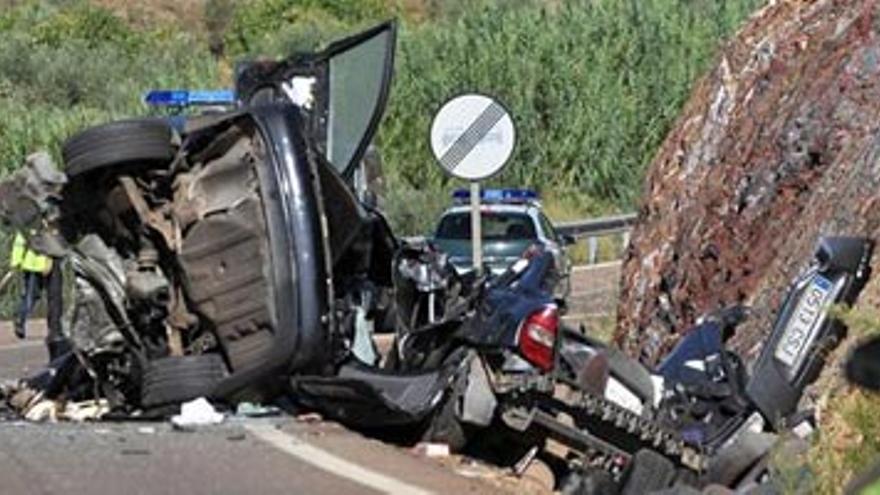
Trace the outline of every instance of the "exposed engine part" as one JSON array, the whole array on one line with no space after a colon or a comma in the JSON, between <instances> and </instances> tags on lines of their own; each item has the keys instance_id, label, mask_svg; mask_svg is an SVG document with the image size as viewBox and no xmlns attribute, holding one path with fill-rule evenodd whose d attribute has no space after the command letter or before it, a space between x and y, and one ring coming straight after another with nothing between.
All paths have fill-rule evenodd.
<instances>
[{"instance_id":1,"label":"exposed engine part","mask_svg":"<svg viewBox=\"0 0 880 495\"><path fill-rule=\"evenodd\" d=\"M140 339L133 330L126 312L126 277L121 259L116 252L108 248L101 238L95 235L86 235L76 246L71 255L71 261L75 276L77 290L68 335L76 348L89 355L110 350L122 351L121 345L126 342L138 344Z\"/></svg>"}]
</instances>

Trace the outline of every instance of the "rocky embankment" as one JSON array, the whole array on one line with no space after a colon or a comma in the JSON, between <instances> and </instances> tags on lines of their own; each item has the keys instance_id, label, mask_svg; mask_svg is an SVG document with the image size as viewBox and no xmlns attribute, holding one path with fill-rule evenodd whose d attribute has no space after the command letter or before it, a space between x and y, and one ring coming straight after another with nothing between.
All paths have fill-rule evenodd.
<instances>
[{"instance_id":1,"label":"rocky embankment","mask_svg":"<svg viewBox=\"0 0 880 495\"><path fill-rule=\"evenodd\" d=\"M825 234L880 236L880 6L873 0L777 1L754 14L733 40L723 47L715 68L697 84L689 102L649 168L640 216L623 268L617 340L633 355L641 355L646 362L654 362L700 314L723 305L748 302L757 312L734 339L738 349L754 356L769 328L788 281L809 258L818 237ZM858 304L876 306L880 298L880 275L874 275ZM880 260L874 256L874 274Z\"/></svg>"}]
</instances>

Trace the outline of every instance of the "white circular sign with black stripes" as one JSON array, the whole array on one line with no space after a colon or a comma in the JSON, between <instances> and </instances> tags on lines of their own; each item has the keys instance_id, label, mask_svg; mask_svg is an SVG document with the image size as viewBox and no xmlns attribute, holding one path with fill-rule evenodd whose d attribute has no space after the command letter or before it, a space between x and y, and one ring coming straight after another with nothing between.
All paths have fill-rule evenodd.
<instances>
[{"instance_id":1,"label":"white circular sign with black stripes","mask_svg":"<svg viewBox=\"0 0 880 495\"><path fill-rule=\"evenodd\" d=\"M465 94L453 98L444 104L434 118L431 129L430 138L433 154L444 171L455 177L471 181L477 181L493 176L505 166L512 155L515 145L516 134L513 120L505 108L495 99L479 94Z\"/></svg>"}]
</instances>

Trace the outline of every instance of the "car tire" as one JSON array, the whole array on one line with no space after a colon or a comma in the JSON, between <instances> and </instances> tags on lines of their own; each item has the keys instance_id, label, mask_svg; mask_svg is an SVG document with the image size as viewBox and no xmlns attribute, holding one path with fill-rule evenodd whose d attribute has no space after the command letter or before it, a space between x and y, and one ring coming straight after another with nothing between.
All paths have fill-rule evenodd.
<instances>
[{"instance_id":1,"label":"car tire","mask_svg":"<svg viewBox=\"0 0 880 495\"><path fill-rule=\"evenodd\" d=\"M423 440L430 442L444 443L448 445L451 452L455 453L462 451L467 444L470 438L470 432L468 427L460 421L456 412L458 402L462 395L452 390L443 401L437 412L431 417L428 428L423 436Z\"/></svg>"},{"instance_id":2,"label":"car tire","mask_svg":"<svg viewBox=\"0 0 880 495\"><path fill-rule=\"evenodd\" d=\"M624 479L621 495L641 495L664 489L670 486L677 473L674 465L670 460L656 452L646 449L641 449L633 456L628 473Z\"/></svg>"},{"instance_id":3,"label":"car tire","mask_svg":"<svg viewBox=\"0 0 880 495\"><path fill-rule=\"evenodd\" d=\"M226 368L221 356L217 354L203 354L190 356L162 358L149 362L144 370L141 389L141 405L146 408L183 402L197 398L211 395L214 389L224 376Z\"/></svg>"},{"instance_id":4,"label":"car tire","mask_svg":"<svg viewBox=\"0 0 880 495\"><path fill-rule=\"evenodd\" d=\"M90 128L75 135L65 142L62 152L66 172L72 176L111 166L139 163L160 164L169 164L175 155L174 130L162 119L136 119L118 121Z\"/></svg>"}]
</instances>

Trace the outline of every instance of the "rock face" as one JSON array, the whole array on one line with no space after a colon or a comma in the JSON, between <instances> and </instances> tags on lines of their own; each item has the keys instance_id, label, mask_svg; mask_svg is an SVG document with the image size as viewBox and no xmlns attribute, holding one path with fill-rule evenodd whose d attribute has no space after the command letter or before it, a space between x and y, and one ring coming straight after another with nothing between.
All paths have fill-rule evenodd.
<instances>
[{"instance_id":1,"label":"rock face","mask_svg":"<svg viewBox=\"0 0 880 495\"><path fill-rule=\"evenodd\" d=\"M666 139L649 170L638 224L624 262L616 338L629 352L652 364L701 313L741 301L750 304L756 313L734 339L735 347L753 357L770 327L788 282L808 259L820 234L880 236L880 9L876 0L777 1L757 12L731 42L723 48L716 67L696 87L677 124ZM875 275L862 298L862 305L880 293L880 275Z\"/></svg>"}]
</instances>

